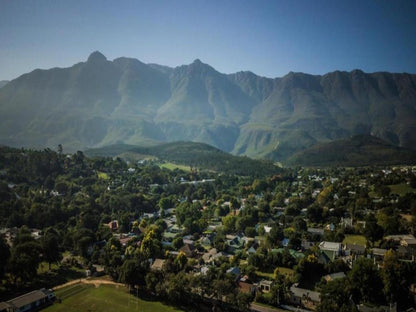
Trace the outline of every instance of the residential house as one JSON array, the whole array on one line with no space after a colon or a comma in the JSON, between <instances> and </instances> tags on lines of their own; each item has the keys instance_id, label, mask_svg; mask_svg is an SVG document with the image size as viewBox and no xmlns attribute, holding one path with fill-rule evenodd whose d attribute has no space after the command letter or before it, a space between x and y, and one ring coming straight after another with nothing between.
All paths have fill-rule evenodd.
<instances>
[{"instance_id":1,"label":"residential house","mask_svg":"<svg viewBox=\"0 0 416 312\"><path fill-rule=\"evenodd\" d=\"M256 252L256 248L255 250L254 246L252 246L247 250L247 254L249 255L257 253Z\"/></svg>"},{"instance_id":2,"label":"residential house","mask_svg":"<svg viewBox=\"0 0 416 312\"><path fill-rule=\"evenodd\" d=\"M288 238L284 238L282 241L282 245L283 247L287 247L289 245L290 241L290 239Z\"/></svg>"},{"instance_id":3,"label":"residential house","mask_svg":"<svg viewBox=\"0 0 416 312\"><path fill-rule=\"evenodd\" d=\"M357 307L358 311L361 312L397 312L397 306L396 304L392 304L389 306L378 306L363 304L358 304Z\"/></svg>"},{"instance_id":4,"label":"residential house","mask_svg":"<svg viewBox=\"0 0 416 312\"><path fill-rule=\"evenodd\" d=\"M390 235L385 237L385 240L390 240L394 242L397 245L408 247L416 249L416 239L413 235L409 234L404 235L400 234L401 235Z\"/></svg>"},{"instance_id":5,"label":"residential house","mask_svg":"<svg viewBox=\"0 0 416 312\"><path fill-rule=\"evenodd\" d=\"M200 269L200 273L203 275L207 275L208 271L209 271L209 267L207 266L202 266Z\"/></svg>"},{"instance_id":6,"label":"residential house","mask_svg":"<svg viewBox=\"0 0 416 312\"><path fill-rule=\"evenodd\" d=\"M301 245L302 250L308 250L315 245L315 243L310 241L302 240Z\"/></svg>"},{"instance_id":7,"label":"residential house","mask_svg":"<svg viewBox=\"0 0 416 312\"><path fill-rule=\"evenodd\" d=\"M126 246L129 242L135 238L135 236L129 236L125 237L121 236L119 239L120 243L122 246Z\"/></svg>"},{"instance_id":8,"label":"residential house","mask_svg":"<svg viewBox=\"0 0 416 312\"><path fill-rule=\"evenodd\" d=\"M235 275L236 277L240 277L241 276L241 272L239 268L237 267L233 267L229 269L225 272L228 273Z\"/></svg>"},{"instance_id":9,"label":"residential house","mask_svg":"<svg viewBox=\"0 0 416 312\"><path fill-rule=\"evenodd\" d=\"M355 255L364 255L366 248L365 246L353 244L346 244L344 247L344 253L346 256Z\"/></svg>"},{"instance_id":10,"label":"residential house","mask_svg":"<svg viewBox=\"0 0 416 312\"><path fill-rule=\"evenodd\" d=\"M342 248L342 244L337 242L334 242L322 241L319 245L320 250L324 253L329 257L329 259L333 260L341 255Z\"/></svg>"},{"instance_id":11,"label":"residential house","mask_svg":"<svg viewBox=\"0 0 416 312\"><path fill-rule=\"evenodd\" d=\"M313 309L320 303L320 293L306 289L300 288L297 287L297 284L295 284L290 287L290 302L295 305L298 306L304 306Z\"/></svg>"},{"instance_id":12,"label":"residential house","mask_svg":"<svg viewBox=\"0 0 416 312\"><path fill-rule=\"evenodd\" d=\"M233 239L227 239L227 251L232 254L236 253L236 252L241 250L244 248L245 240L244 240L242 235L237 235L232 238ZM228 234L227 237L228 238Z\"/></svg>"},{"instance_id":13,"label":"residential house","mask_svg":"<svg viewBox=\"0 0 416 312\"><path fill-rule=\"evenodd\" d=\"M241 277L238 282L238 290L241 292L249 294L254 294L256 290L256 288L252 281L249 279L247 275Z\"/></svg>"},{"instance_id":14,"label":"residential house","mask_svg":"<svg viewBox=\"0 0 416 312\"><path fill-rule=\"evenodd\" d=\"M322 237L324 234L324 229L320 228L309 228L308 227L307 232L315 236L317 236Z\"/></svg>"},{"instance_id":15,"label":"residential house","mask_svg":"<svg viewBox=\"0 0 416 312\"><path fill-rule=\"evenodd\" d=\"M159 271L162 270L163 266L165 262L165 260L157 258L153 263L151 267L151 270Z\"/></svg>"},{"instance_id":16,"label":"residential house","mask_svg":"<svg viewBox=\"0 0 416 312\"><path fill-rule=\"evenodd\" d=\"M208 263L212 261L215 254L216 255L218 253L216 248L213 248L211 249L207 252L202 255L202 258L205 263Z\"/></svg>"},{"instance_id":17,"label":"residential house","mask_svg":"<svg viewBox=\"0 0 416 312\"><path fill-rule=\"evenodd\" d=\"M215 237L215 233L211 233L206 235L202 237L201 236L200 242L202 246L211 246L212 243Z\"/></svg>"},{"instance_id":18,"label":"residential house","mask_svg":"<svg viewBox=\"0 0 416 312\"><path fill-rule=\"evenodd\" d=\"M118 220L113 220L111 221L106 225L111 229L109 230L116 231L119 229L119 225Z\"/></svg>"},{"instance_id":19,"label":"residential house","mask_svg":"<svg viewBox=\"0 0 416 312\"><path fill-rule=\"evenodd\" d=\"M196 252L196 247L195 249L194 245L187 244L183 244L185 245L181 247L180 250L181 251L189 258L191 258L195 256Z\"/></svg>"},{"instance_id":20,"label":"residential house","mask_svg":"<svg viewBox=\"0 0 416 312\"><path fill-rule=\"evenodd\" d=\"M340 224L345 227L353 227L353 219L351 218L341 218L341 220Z\"/></svg>"},{"instance_id":21,"label":"residential house","mask_svg":"<svg viewBox=\"0 0 416 312\"><path fill-rule=\"evenodd\" d=\"M382 262L384 259L385 254L387 253L387 249L376 248L372 248L374 249L371 249L374 261L374 263L382 263Z\"/></svg>"},{"instance_id":22,"label":"residential house","mask_svg":"<svg viewBox=\"0 0 416 312\"><path fill-rule=\"evenodd\" d=\"M262 279L259 283L259 288L262 292L269 293L271 289L273 282L273 281Z\"/></svg>"}]
</instances>

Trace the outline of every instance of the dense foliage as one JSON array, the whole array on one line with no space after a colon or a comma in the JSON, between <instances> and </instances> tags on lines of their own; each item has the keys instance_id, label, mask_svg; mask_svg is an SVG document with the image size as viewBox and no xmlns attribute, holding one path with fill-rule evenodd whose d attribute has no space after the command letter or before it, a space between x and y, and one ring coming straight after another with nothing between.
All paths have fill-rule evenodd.
<instances>
[{"instance_id":1,"label":"dense foliage","mask_svg":"<svg viewBox=\"0 0 416 312\"><path fill-rule=\"evenodd\" d=\"M224 309L247 310L251 301L274 305L293 304L293 286L320 292L320 302L315 305L319 311L353 311L360 302L381 305L396 304L401 310L412 305L411 284L416 282L416 266L412 258L416 253L409 248L404 251L388 235L407 235L416 229L416 176L411 167L377 168L282 169L264 178L258 178L200 170L185 171L161 168L153 163L127 163L119 158L88 158L81 152L64 156L62 149L38 151L1 147L0 152L0 223L3 235L0 240L0 276L7 291L18 291L29 288L40 277L39 266L43 261L51 271L53 265L81 263L84 269L94 270L93 264L101 266L115 280L173 303L220 305ZM340 255L332 258L318 245L322 241L346 243L352 235L364 240L362 255ZM265 278L273 284L267 293L255 289L254 283L260 283ZM346 274L341 280L325 280L324 275L341 272ZM375 258L373 246L386 251L380 258Z\"/></svg>"}]
</instances>

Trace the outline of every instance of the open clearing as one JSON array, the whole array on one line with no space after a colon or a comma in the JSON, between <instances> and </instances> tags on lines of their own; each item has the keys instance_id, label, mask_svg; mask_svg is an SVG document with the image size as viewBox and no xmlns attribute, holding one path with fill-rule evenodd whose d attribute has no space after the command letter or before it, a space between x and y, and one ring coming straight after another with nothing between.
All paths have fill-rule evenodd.
<instances>
[{"instance_id":1,"label":"open clearing","mask_svg":"<svg viewBox=\"0 0 416 312\"><path fill-rule=\"evenodd\" d=\"M190 172L191 170L189 166L181 165L168 162L160 164L161 169L162 168L165 168L171 170L179 169L184 171L186 172Z\"/></svg>"},{"instance_id":2,"label":"open clearing","mask_svg":"<svg viewBox=\"0 0 416 312\"><path fill-rule=\"evenodd\" d=\"M345 235L345 237L342 243L345 244L352 244L357 245L366 246L366 242L367 242L365 237L361 235Z\"/></svg>"},{"instance_id":3,"label":"open clearing","mask_svg":"<svg viewBox=\"0 0 416 312\"><path fill-rule=\"evenodd\" d=\"M152 312L156 311L167 312L182 311L173 307L162 304L161 302L144 300L131 295L125 287L119 287L112 285L92 285L80 283L57 290L56 293L57 297L61 299L62 303L56 303L43 310L48 312L59 311L76 311L80 312L105 311L118 311L123 312L131 311Z\"/></svg>"},{"instance_id":4,"label":"open clearing","mask_svg":"<svg viewBox=\"0 0 416 312\"><path fill-rule=\"evenodd\" d=\"M281 267L277 267L277 270L278 268L280 274L286 275L290 277L290 276L294 276L294 270L290 269L291 268ZM256 275L257 275L260 277L273 280L274 278L274 273L270 273L258 271L256 271Z\"/></svg>"},{"instance_id":5,"label":"open clearing","mask_svg":"<svg viewBox=\"0 0 416 312\"><path fill-rule=\"evenodd\" d=\"M396 184L394 185L389 185L389 187L391 191L391 193L398 194L399 196L403 196L408 193L415 193L416 191L416 190L411 187L410 185L406 184Z\"/></svg>"}]
</instances>

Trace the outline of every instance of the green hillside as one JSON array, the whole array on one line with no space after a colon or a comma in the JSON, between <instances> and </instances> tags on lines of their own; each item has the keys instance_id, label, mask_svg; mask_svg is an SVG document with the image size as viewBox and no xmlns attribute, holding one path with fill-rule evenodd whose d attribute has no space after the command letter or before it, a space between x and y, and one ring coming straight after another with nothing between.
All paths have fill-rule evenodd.
<instances>
[{"instance_id":1,"label":"green hillside","mask_svg":"<svg viewBox=\"0 0 416 312\"><path fill-rule=\"evenodd\" d=\"M174 163L204 170L209 170L226 173L231 173L245 176L249 175L254 176L263 176L275 173L279 169L272 162L264 160L257 160L242 156L234 156L204 143L186 142L174 142L147 147L142 147L120 144L99 148L86 150L85 153L88 156L105 156L110 157L127 155L132 156L132 154L140 155L144 158L151 156L155 157L161 161L166 161Z\"/></svg>"},{"instance_id":2,"label":"green hillside","mask_svg":"<svg viewBox=\"0 0 416 312\"><path fill-rule=\"evenodd\" d=\"M406 149L394 146L378 138L370 136L355 136L349 139L335 141L328 143L315 145L315 146L302 152L297 153L288 160L286 164L289 165L315 166L356 166L377 165L416 164L416 152Z\"/></svg>"}]
</instances>

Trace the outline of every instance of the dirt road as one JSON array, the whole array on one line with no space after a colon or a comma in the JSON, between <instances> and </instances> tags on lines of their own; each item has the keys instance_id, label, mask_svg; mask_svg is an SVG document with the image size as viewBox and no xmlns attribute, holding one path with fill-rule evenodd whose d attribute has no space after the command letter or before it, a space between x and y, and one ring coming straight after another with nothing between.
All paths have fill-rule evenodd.
<instances>
[{"instance_id":1,"label":"dirt road","mask_svg":"<svg viewBox=\"0 0 416 312\"><path fill-rule=\"evenodd\" d=\"M92 284L96 287L103 284L114 285L117 287L121 287L119 286L125 287L125 284L115 282L108 280L102 279L98 279L82 278L84 279L79 279L68 282L64 284L59 285L53 288L53 290L57 290L68 286L80 283L87 284Z\"/></svg>"}]
</instances>

